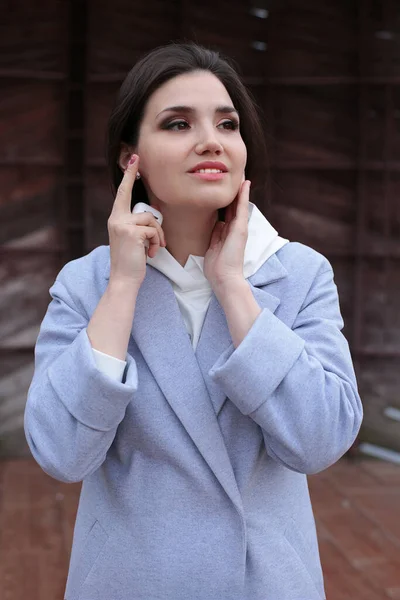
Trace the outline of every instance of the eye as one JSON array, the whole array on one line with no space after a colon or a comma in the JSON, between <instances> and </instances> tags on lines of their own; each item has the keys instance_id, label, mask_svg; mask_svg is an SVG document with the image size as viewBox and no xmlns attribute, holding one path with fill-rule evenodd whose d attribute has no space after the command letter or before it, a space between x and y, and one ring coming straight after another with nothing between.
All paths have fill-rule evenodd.
<instances>
[{"instance_id":1,"label":"eye","mask_svg":"<svg viewBox=\"0 0 400 600\"><path fill-rule=\"evenodd\" d=\"M219 126L217 127L221 127L224 129L233 130L237 130L239 127L239 122L235 120L231 119L227 120L225 120L217 125Z\"/></svg>"},{"instance_id":2,"label":"eye","mask_svg":"<svg viewBox=\"0 0 400 600\"><path fill-rule=\"evenodd\" d=\"M186 121L182 120L176 120L174 121L165 123L162 127L163 129L175 131L181 131L186 129L189 128L189 124Z\"/></svg>"}]
</instances>

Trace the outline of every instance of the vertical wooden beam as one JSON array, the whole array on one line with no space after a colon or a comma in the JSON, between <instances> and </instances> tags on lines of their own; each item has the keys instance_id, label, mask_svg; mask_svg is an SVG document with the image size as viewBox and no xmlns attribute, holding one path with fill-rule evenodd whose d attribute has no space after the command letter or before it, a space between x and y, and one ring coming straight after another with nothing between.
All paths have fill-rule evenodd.
<instances>
[{"instance_id":1,"label":"vertical wooden beam","mask_svg":"<svg viewBox=\"0 0 400 600\"><path fill-rule=\"evenodd\" d=\"M368 88L367 84L361 81L358 88L359 139L358 144L357 171L356 202L355 260L354 265L354 279L352 336L351 343L356 371L360 369L362 332L363 322L363 296L364 264L364 243L366 220L366 169L365 165L366 153L366 139ZM368 0L358 0L358 49L359 53L358 66L358 75L361 80L366 74L367 53L366 28L366 22L368 9L367 4Z\"/></svg>"},{"instance_id":2,"label":"vertical wooden beam","mask_svg":"<svg viewBox=\"0 0 400 600\"><path fill-rule=\"evenodd\" d=\"M272 181L273 175L272 169L275 150L275 140L274 131L275 127L273 86L268 76L270 72L270 56L269 39L268 34L270 30L270 12L266 6L270 4L265 0L253 0L249 5L248 10L251 18L260 20L262 24L263 35L256 40L248 40L249 45L251 44L254 49L258 50L259 56L258 62L261 67L261 73L257 73L257 78L262 82L258 89L260 96L256 99L261 101L261 105L264 115L265 128L264 135L268 150L267 164L265 166L268 175L266 188L263 197L258 195L255 200L262 212L267 216L268 212L272 205L273 199Z\"/></svg>"},{"instance_id":3,"label":"vertical wooden beam","mask_svg":"<svg viewBox=\"0 0 400 600\"><path fill-rule=\"evenodd\" d=\"M64 174L64 196L62 222L66 252L65 261L71 260L84 254L86 246L85 175L85 97L87 74L86 64L87 46L87 31L88 11L87 0L69 0L69 38L67 62L67 75L65 93L65 151Z\"/></svg>"},{"instance_id":4,"label":"vertical wooden beam","mask_svg":"<svg viewBox=\"0 0 400 600\"><path fill-rule=\"evenodd\" d=\"M274 166L276 162L276 139L277 131L275 110L276 102L275 104L276 97L279 93L270 80L271 64L271 52L270 37L268 34L271 30L273 26L273 22L271 23L271 13L265 8L266 13L265 28L265 41L267 45L267 49L264 62L264 67L262 75L264 80L263 89L266 130L265 134L268 150L268 183L266 191L267 195L262 207L264 214L268 214L268 208L271 212L274 202L274 184L275 173ZM278 24L278 18L274 21ZM273 19L275 14L272 14Z\"/></svg>"},{"instance_id":5,"label":"vertical wooden beam","mask_svg":"<svg viewBox=\"0 0 400 600\"><path fill-rule=\"evenodd\" d=\"M386 304L389 302L391 286L391 274L393 263L391 259L392 207L392 191L391 187L392 178L391 163L393 148L393 133L395 126L393 119L394 110L393 89L393 85L388 82L385 86L385 112L383 158L383 214L384 218L383 227L383 232L385 244L384 267L384 300ZM392 25L395 21L394 3L390 0L383 0L383 21L385 29L390 31ZM386 67L391 67L390 71L393 72L393 63L394 59L393 44L389 42L384 56L384 62ZM392 315L389 310L384 310L384 333L388 332L391 326ZM385 74L388 74L389 69L385 69ZM385 343L384 335L381 342Z\"/></svg>"}]
</instances>

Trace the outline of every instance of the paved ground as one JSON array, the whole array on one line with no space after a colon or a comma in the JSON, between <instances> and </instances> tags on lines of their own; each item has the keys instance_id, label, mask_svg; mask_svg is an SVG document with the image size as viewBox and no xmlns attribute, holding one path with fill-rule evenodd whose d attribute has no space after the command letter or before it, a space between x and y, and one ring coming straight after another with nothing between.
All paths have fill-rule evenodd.
<instances>
[{"instance_id":1,"label":"paved ground","mask_svg":"<svg viewBox=\"0 0 400 600\"><path fill-rule=\"evenodd\" d=\"M310 486L317 523L328 600L400 600L400 467L381 462L366 460L355 462L344 459L325 472L309 477ZM32 460L0 461L0 600L62 600L73 526L80 486L59 483L45 475Z\"/></svg>"}]
</instances>

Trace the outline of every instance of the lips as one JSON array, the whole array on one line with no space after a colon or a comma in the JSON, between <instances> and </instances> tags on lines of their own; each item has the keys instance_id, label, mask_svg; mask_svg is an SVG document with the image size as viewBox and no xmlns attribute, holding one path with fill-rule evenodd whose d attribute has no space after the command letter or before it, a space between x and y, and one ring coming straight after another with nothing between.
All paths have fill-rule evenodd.
<instances>
[{"instance_id":1,"label":"lips","mask_svg":"<svg viewBox=\"0 0 400 600\"><path fill-rule=\"evenodd\" d=\"M189 173L193 173L206 169L215 169L221 171L225 174L228 170L228 169L224 163L215 161L204 161L202 162L197 164L194 168L189 171Z\"/></svg>"}]
</instances>

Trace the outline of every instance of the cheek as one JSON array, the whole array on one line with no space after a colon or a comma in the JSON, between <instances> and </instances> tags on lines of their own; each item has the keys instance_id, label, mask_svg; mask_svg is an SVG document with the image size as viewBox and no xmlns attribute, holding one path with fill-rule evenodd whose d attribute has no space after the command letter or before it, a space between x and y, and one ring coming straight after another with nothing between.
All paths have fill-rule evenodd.
<instances>
[{"instance_id":1,"label":"cheek","mask_svg":"<svg viewBox=\"0 0 400 600\"><path fill-rule=\"evenodd\" d=\"M150 180L154 180L163 177L170 178L177 170L182 163L182 158L176 150L173 145L165 143L165 139L161 142L154 140L152 144L140 145L138 147L138 152L140 159L140 164L139 168L145 177Z\"/></svg>"},{"instance_id":2,"label":"cheek","mask_svg":"<svg viewBox=\"0 0 400 600\"><path fill-rule=\"evenodd\" d=\"M166 152L165 146L163 146L161 151L159 146L142 150L142 155L139 154L141 162L139 168L151 194L160 199L169 200L177 196L182 188L182 182L178 172L181 162L175 163L170 153Z\"/></svg>"},{"instance_id":3,"label":"cheek","mask_svg":"<svg viewBox=\"0 0 400 600\"><path fill-rule=\"evenodd\" d=\"M241 139L237 144L233 150L233 154L234 158L233 160L234 166L234 173L235 185L237 182L241 183L244 171L246 166L247 160L247 150L244 143Z\"/></svg>"},{"instance_id":4,"label":"cheek","mask_svg":"<svg viewBox=\"0 0 400 600\"><path fill-rule=\"evenodd\" d=\"M244 169L246 165L247 161L247 149L242 139L238 149L238 152L240 164L243 168Z\"/></svg>"}]
</instances>

